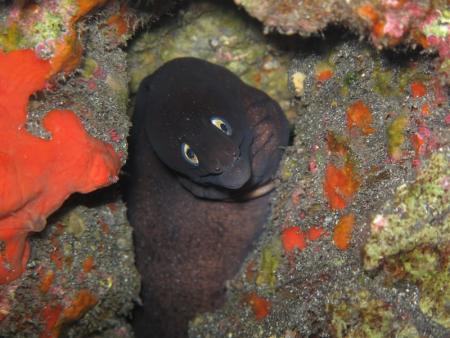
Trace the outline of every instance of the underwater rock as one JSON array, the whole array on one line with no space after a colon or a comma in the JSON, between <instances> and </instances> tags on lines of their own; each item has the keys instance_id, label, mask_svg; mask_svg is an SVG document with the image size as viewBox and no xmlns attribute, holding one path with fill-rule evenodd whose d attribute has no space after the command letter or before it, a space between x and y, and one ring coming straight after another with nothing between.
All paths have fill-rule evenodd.
<instances>
[{"instance_id":1,"label":"underwater rock","mask_svg":"<svg viewBox=\"0 0 450 338\"><path fill-rule=\"evenodd\" d=\"M120 202L112 202L106 206L91 208L66 205L53 216L46 230L38 237L31 237L32 257L23 278L0 287L1 301L1 318L0 335L6 337L29 337L33 336L50 337L64 336L69 337L78 337L125 324L123 318L132 308L132 300L139 292L139 276L134 266L134 256L132 242L132 231L126 219L124 205Z\"/></svg>"},{"instance_id":2,"label":"underwater rock","mask_svg":"<svg viewBox=\"0 0 450 338\"><path fill-rule=\"evenodd\" d=\"M288 75L292 98L297 97L294 145L288 148L280 172L281 183L274 202L273 215L262 238L242 269L228 284L228 298L224 308L213 313L201 315L191 322L190 336L265 337L275 335L296 334L300 336L329 335L333 332L328 318L339 315L338 299L347 299L363 290L370 290L370 300L366 316L352 322L347 332L357 332L373 324L363 322L373 314L381 315L383 331L406 335L415 333L429 337L440 337L450 334L443 320L432 322L426 311L442 312L442 305L436 304L429 310L420 305L419 290L410 283L386 286L381 278L365 271L360 253L368 239L371 222L378 208L393 197L396 187L410 184L432 162L434 154L449 146L448 119L448 97L436 74L431 57L403 54L378 53L368 45L333 36L327 41L314 40L313 47L309 52L302 48L292 62ZM427 288L426 305L439 301L438 284ZM445 280L445 265L436 266L436 273L441 275L439 283ZM396 318L409 318L403 327L398 327ZM348 307L348 317L362 309ZM401 117L402 123L396 122Z\"/></svg>"},{"instance_id":3,"label":"underwater rock","mask_svg":"<svg viewBox=\"0 0 450 338\"><path fill-rule=\"evenodd\" d=\"M0 54L0 79L1 87L0 104L2 108L0 123L0 138L3 148L0 159L2 183L0 193L1 204L0 209L0 238L2 242L2 254L0 260L0 284L5 284L19 277L24 270L30 254L30 248L27 239L30 232L40 232L45 226L47 217L59 207L69 195L75 192L87 193L115 182L120 168L119 158L111 146L92 137L87 134L77 116L70 110L53 110L47 113L42 122L43 126L51 135L51 140L44 140L30 134L24 127L27 115L24 108L27 104L29 96L43 87L50 70L49 62L39 59L30 49Z\"/></svg>"},{"instance_id":4,"label":"underwater rock","mask_svg":"<svg viewBox=\"0 0 450 338\"><path fill-rule=\"evenodd\" d=\"M371 291L366 289L357 290L353 289L348 289L336 294L336 300L332 295L326 309L330 314L330 320L331 332L333 337L385 337L392 336L405 338L420 337L419 333L410 320L401 317L401 315L393 311L392 305L371 295Z\"/></svg>"},{"instance_id":5,"label":"underwater rock","mask_svg":"<svg viewBox=\"0 0 450 338\"><path fill-rule=\"evenodd\" d=\"M206 1L199 1L190 5L188 10L171 19L165 19L163 23L153 29L138 36L131 42L128 60L130 71L130 86L131 94L136 93L140 82L144 77L153 72L164 63L174 58L186 56L198 57L220 65L224 66L237 75L246 83L263 91L276 100L289 118L295 116L289 104L290 94L286 87L287 81L287 68L289 57L288 50L283 56L282 51L278 49L276 41L269 37L265 37L260 34L260 27L242 16L230 5L210 3Z\"/></svg>"},{"instance_id":6,"label":"underwater rock","mask_svg":"<svg viewBox=\"0 0 450 338\"><path fill-rule=\"evenodd\" d=\"M447 1L424 1L418 2L413 0L391 1L386 0L364 1L331 0L317 1L275 0L235 0L236 4L243 7L249 14L263 23L265 32L275 31L287 35L298 34L304 37L319 33L330 25L341 25L346 27L362 36L368 36L376 48L392 48L396 46L407 45L413 48L420 46L427 52L438 52L439 56L436 70L440 72L441 80L448 83L450 79L450 13Z\"/></svg>"},{"instance_id":7,"label":"underwater rock","mask_svg":"<svg viewBox=\"0 0 450 338\"><path fill-rule=\"evenodd\" d=\"M424 314L446 328L450 330L450 312L447 305L450 301L450 292L447 286L450 285L449 253L450 243L450 212L449 208L450 194L449 189L450 165L450 153L447 149L434 154L425 167L419 174L413 184L400 186L393 197L379 211L370 224L371 233L364 247L364 266L367 270L382 267L381 274L389 285L405 281L415 284L419 291L419 306Z\"/></svg>"},{"instance_id":8,"label":"underwater rock","mask_svg":"<svg viewBox=\"0 0 450 338\"><path fill-rule=\"evenodd\" d=\"M130 227L125 218L125 206L119 201L114 189L107 194L86 197L74 196L65 205L64 210L52 215L44 232L30 237L31 255L21 278L0 287L0 336L10 337L53 336L63 335L78 337L110 328L125 327L130 337L132 332L124 325L124 318L130 310L139 290L139 277L134 265ZM22 103L14 101L20 111L28 112L27 120L21 132L43 144L52 144L53 135L49 132L45 117L50 110L73 111L73 118L92 137L114 149L116 155L117 171L126 158L126 139L129 123L126 113L128 95L125 53L117 47L129 38L142 19L115 1L80 1L66 2L51 1L2 3L0 15L0 48L4 51L14 51L26 48L31 49L42 58L49 60L51 77L46 78L48 83L46 90L31 96L27 107L25 98ZM68 160L54 152L55 158L43 162L44 167L51 168L78 160L73 150L66 148L71 156ZM80 175L62 170L51 176L68 175L61 183L55 183L57 189L71 184L71 180L87 178L87 174ZM97 199L90 208L75 208L90 198ZM35 177L37 184L43 184L47 190L52 187L47 181ZM31 147L30 153L40 151L36 155L44 155L37 147ZM18 175L26 175L29 169L23 169ZM75 144L77 139L66 133ZM63 196L57 203L62 203L67 196Z\"/></svg>"}]
</instances>

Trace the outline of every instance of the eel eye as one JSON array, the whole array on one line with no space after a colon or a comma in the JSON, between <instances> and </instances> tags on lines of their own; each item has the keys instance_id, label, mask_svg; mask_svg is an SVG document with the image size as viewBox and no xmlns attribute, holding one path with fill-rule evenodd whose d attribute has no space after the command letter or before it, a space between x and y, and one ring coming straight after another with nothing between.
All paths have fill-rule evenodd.
<instances>
[{"instance_id":1,"label":"eel eye","mask_svg":"<svg viewBox=\"0 0 450 338\"><path fill-rule=\"evenodd\" d=\"M210 120L213 125L221 131L227 135L230 136L232 135L232 129L229 123L223 119L221 118L216 117L212 117Z\"/></svg>"},{"instance_id":2,"label":"eel eye","mask_svg":"<svg viewBox=\"0 0 450 338\"><path fill-rule=\"evenodd\" d=\"M195 153L189 145L185 143L182 143L181 147L182 155L185 160L191 164L195 166L198 166L199 162L197 155Z\"/></svg>"}]
</instances>

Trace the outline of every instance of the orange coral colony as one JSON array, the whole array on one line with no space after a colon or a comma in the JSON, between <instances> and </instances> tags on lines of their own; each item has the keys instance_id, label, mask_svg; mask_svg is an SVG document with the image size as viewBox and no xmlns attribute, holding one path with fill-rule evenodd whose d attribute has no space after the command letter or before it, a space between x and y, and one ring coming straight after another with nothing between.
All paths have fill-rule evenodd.
<instances>
[{"instance_id":1,"label":"orange coral colony","mask_svg":"<svg viewBox=\"0 0 450 338\"><path fill-rule=\"evenodd\" d=\"M324 82L328 80L333 77L334 74L332 70L331 69L327 69L320 72L316 75L316 78L318 82Z\"/></svg>"},{"instance_id":2,"label":"orange coral colony","mask_svg":"<svg viewBox=\"0 0 450 338\"><path fill-rule=\"evenodd\" d=\"M426 89L425 85L421 82L420 81L416 81L412 83L411 84L411 94L413 98L419 98L424 96L425 94L426 96Z\"/></svg>"},{"instance_id":3,"label":"orange coral colony","mask_svg":"<svg viewBox=\"0 0 450 338\"><path fill-rule=\"evenodd\" d=\"M306 240L313 241L318 240L325 232L324 228L318 227L313 227L308 230L309 231L303 232L299 226L294 226L286 228L282 231L281 235L281 239L284 250L288 253L292 253L296 249L300 250L304 250L307 246Z\"/></svg>"},{"instance_id":4,"label":"orange coral colony","mask_svg":"<svg viewBox=\"0 0 450 338\"><path fill-rule=\"evenodd\" d=\"M253 292L246 297L246 302L250 305L255 316L256 321L257 320L261 320L265 318L270 312L271 305L269 301Z\"/></svg>"},{"instance_id":5,"label":"orange coral colony","mask_svg":"<svg viewBox=\"0 0 450 338\"><path fill-rule=\"evenodd\" d=\"M342 167L336 167L334 164L328 163L325 172L324 191L332 210L340 210L345 208L358 189L359 187L359 182L355 175L353 167L351 164L347 163Z\"/></svg>"},{"instance_id":6,"label":"orange coral colony","mask_svg":"<svg viewBox=\"0 0 450 338\"><path fill-rule=\"evenodd\" d=\"M299 226L293 226L283 230L281 237L282 243L285 251L289 253L295 250L296 249L302 250L306 248L305 236L304 235Z\"/></svg>"},{"instance_id":7,"label":"orange coral colony","mask_svg":"<svg viewBox=\"0 0 450 338\"><path fill-rule=\"evenodd\" d=\"M77 116L72 111L62 110L51 110L43 120L43 126L51 135L51 139L42 139L29 133L24 126L27 116L26 108L30 95L44 88L45 82L52 70L48 61L41 60L30 50L20 50L7 53L0 52L0 145L0 235L0 284L5 284L19 277L24 270L30 253L30 247L27 239L28 233L41 231L45 226L47 216L57 209L72 192L86 193L116 181L120 165L119 158L111 146L88 135Z\"/></svg>"},{"instance_id":8,"label":"orange coral colony","mask_svg":"<svg viewBox=\"0 0 450 338\"><path fill-rule=\"evenodd\" d=\"M84 16L96 7L104 5L107 0L78 0L78 9L70 20L67 29L67 33L56 44L55 52L50 62L52 70L51 71L52 75L62 71L67 74L73 71L79 64L83 51L83 49L78 37L78 34L75 29L75 25L80 18Z\"/></svg>"},{"instance_id":9,"label":"orange coral colony","mask_svg":"<svg viewBox=\"0 0 450 338\"><path fill-rule=\"evenodd\" d=\"M355 127L360 129L364 135L372 134L375 130L371 127L372 121L372 113L362 100L358 100L351 105L347 110L347 126L349 130Z\"/></svg>"},{"instance_id":10,"label":"orange coral colony","mask_svg":"<svg viewBox=\"0 0 450 338\"><path fill-rule=\"evenodd\" d=\"M350 242L353 228L355 220L355 216L353 214L349 214L342 217L339 221L335 227L333 236L333 240L337 248L344 250L348 249Z\"/></svg>"},{"instance_id":11,"label":"orange coral colony","mask_svg":"<svg viewBox=\"0 0 450 338\"><path fill-rule=\"evenodd\" d=\"M336 210L340 210L346 208L348 204L358 190L360 185L359 179L348 153L347 146L336 138L331 132L327 136L327 141L330 152L340 157L344 160L344 164L338 167L332 163L328 163L325 169L325 175L323 185L324 193L329 203L331 209Z\"/></svg>"}]
</instances>

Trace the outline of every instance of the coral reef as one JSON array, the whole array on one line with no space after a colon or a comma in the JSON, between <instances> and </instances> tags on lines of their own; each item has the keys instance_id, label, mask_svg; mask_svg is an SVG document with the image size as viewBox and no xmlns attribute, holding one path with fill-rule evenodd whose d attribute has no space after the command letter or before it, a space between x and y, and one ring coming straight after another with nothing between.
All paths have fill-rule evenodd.
<instances>
[{"instance_id":1,"label":"coral reef","mask_svg":"<svg viewBox=\"0 0 450 338\"><path fill-rule=\"evenodd\" d=\"M50 223L40 236L31 237L32 255L30 263L24 277L1 287L0 317L1 321L0 335L6 337L55 337L59 336L72 337L79 337L109 329L120 330L122 337L132 337L131 333L120 317L128 314L132 307L132 301L139 289L139 277L134 266L134 259L131 228L126 219L124 205L120 202L112 202L105 206L95 207L76 206L79 202L72 201L51 217Z\"/></svg>"},{"instance_id":2,"label":"coral reef","mask_svg":"<svg viewBox=\"0 0 450 338\"><path fill-rule=\"evenodd\" d=\"M50 216L49 224L44 231L29 237L30 244L24 240L29 232L41 231L45 225L45 218L59 206L74 191L87 192L111 182L126 158L126 140L129 124L126 112L128 96L125 53L119 48L150 15L139 15L116 1L50 1L16 2L9 5L1 3L0 22L0 36L2 89L1 104L2 111L1 132L3 147L1 151L2 177L2 201L9 201L0 207L2 238L2 271L7 270L8 276L2 275L3 282L10 282L0 286L0 336L13 337L55 337L60 335L78 337L107 330L105 334L119 333L122 337L133 336L124 320L139 290L139 277L135 268L130 227L125 218L125 206L120 201L115 189L91 196L73 195L61 210ZM88 203L90 198L95 198L89 208L76 206ZM13 61L5 63L5 57L14 57ZM27 54L28 58L18 56Z\"/></svg>"},{"instance_id":3,"label":"coral reef","mask_svg":"<svg viewBox=\"0 0 450 338\"><path fill-rule=\"evenodd\" d=\"M51 71L52 75L61 71L67 74L71 72L78 66L83 52L81 43L78 38L78 33L75 28L75 26L79 20L93 9L104 4L107 0L100 0L92 1L80 0L58 6L54 1L44 1L39 4L16 3L7 9L7 15L2 18L0 26L2 33L0 36L0 44L5 52L6 51L30 48L35 49L39 56L43 58L51 58Z\"/></svg>"},{"instance_id":4,"label":"coral reef","mask_svg":"<svg viewBox=\"0 0 450 338\"><path fill-rule=\"evenodd\" d=\"M450 279L449 270L449 248L450 242L449 187L450 168L449 164L450 154L448 151L435 154L431 158L428 165L418 176L414 184L408 186L404 185L398 188L394 197L383 206L370 224L371 233L364 247L364 268L370 270L382 265L384 278L390 284L408 281L417 286L419 290L419 306L423 313L446 328L450 329L450 311L446 305L450 300L450 294L447 287Z\"/></svg>"},{"instance_id":5,"label":"coral reef","mask_svg":"<svg viewBox=\"0 0 450 338\"><path fill-rule=\"evenodd\" d=\"M224 308L214 313L199 316L191 323L190 336L242 336L249 337L289 335L294 336L328 335L338 332L363 333L379 331L381 336L392 334L437 337L448 334L441 301L438 305L438 285L429 286L423 280L414 285L424 285L429 295L426 302L433 313L441 313L438 321L431 320L421 302L418 289L414 286L412 277L396 284L386 285L379 271L366 271L360 253L369 237L371 221L383 203L393 197L396 188L414 181L417 175L434 160L429 157L441 152L448 146L448 96L434 66L433 58L417 54L380 53L366 44L339 37L339 31L327 41L290 39L275 44L270 36L258 36L258 26L247 22L228 6L202 2L190 5L179 17L168 19L164 25L142 35L131 47L130 60L133 90L141 78L169 59L184 55L194 55L229 67L247 81L265 90L282 103L295 127L294 145L289 148L280 172L280 185L273 207L273 215L261 240L238 275L228 283L228 300ZM434 269L441 283L448 282L443 264ZM358 298L364 303L358 308L349 305ZM271 83L263 80L270 73L276 74ZM261 67L268 58L275 67ZM291 47L301 41L305 45L297 49ZM259 43L265 52L253 51ZM288 92L284 81L288 67ZM398 320L406 318L403 325L397 326ZM440 250L433 257L443 257Z\"/></svg>"},{"instance_id":6,"label":"coral reef","mask_svg":"<svg viewBox=\"0 0 450 338\"><path fill-rule=\"evenodd\" d=\"M289 35L298 34L306 37L324 30L330 24L341 24L362 35L366 35L377 48L390 48L402 44L414 47L419 45L426 50L439 52L439 59L437 68L441 74L442 81L450 81L450 12L446 1L385 0L359 1L334 0L316 1L283 0L279 1L269 0L235 0L235 3L241 6L251 15L263 23L266 31L275 30L280 33Z\"/></svg>"},{"instance_id":7,"label":"coral reef","mask_svg":"<svg viewBox=\"0 0 450 338\"><path fill-rule=\"evenodd\" d=\"M280 172L280 184L266 232L238 275L228 283L228 302L218 313L201 315L191 325L190 336L352 336L371 335L409 337L450 337L449 293L448 146L449 142L448 85L450 64L449 9L446 0L428 1L354 1L234 0L252 16L260 20L266 33L275 30L283 34L308 36L320 33L329 25L342 25L370 40L369 44L354 41L340 32L324 40L262 35L260 26L230 4L195 2L132 42L129 58L132 94L141 79L168 60L178 56L196 56L226 66L250 84L271 94L280 104L295 127L295 141L288 150ZM123 319L137 297L139 285L133 257L131 229L125 218L125 209L114 188L92 196L95 203L75 195L51 217L47 228L26 240L28 233L44 229L46 218L75 190L86 192L107 183L127 157L126 137L129 125L126 113L128 99L126 53L120 49L143 23L153 21L179 1L45 0L0 3L1 93L0 97L2 149L0 153L2 184L0 214L0 277L0 336L29 337L69 336L132 337L132 331ZM102 153L99 163L112 164L100 181L76 186L71 183L88 178L80 175L75 153L92 146ZM70 122L87 143L74 145L74 151L55 143L60 126L61 140L74 143L70 133L62 132ZM34 58L35 68L26 62L8 67L5 58L21 54ZM403 54L375 50L392 48L401 50L418 45L425 53ZM46 176L22 188L15 181L28 182L37 170ZM24 215L17 226L12 225L12 210ZM9 75L19 82L13 86L2 80ZM426 55L436 51L436 59Z\"/></svg>"},{"instance_id":8,"label":"coral reef","mask_svg":"<svg viewBox=\"0 0 450 338\"><path fill-rule=\"evenodd\" d=\"M327 306L327 311L331 313L330 324L333 337L381 337L391 336L400 337L419 337L419 334L410 320L404 319L393 311L390 304L372 296L370 290L365 289L355 290L348 288L343 292L335 294L336 298L331 297L330 302ZM354 318L358 318L355 324Z\"/></svg>"},{"instance_id":9,"label":"coral reef","mask_svg":"<svg viewBox=\"0 0 450 338\"><path fill-rule=\"evenodd\" d=\"M50 67L49 63L38 59L33 51L21 50L0 55L0 104L2 111L0 126L1 130L0 135L2 141L1 166L2 188L0 192L2 203L0 211L0 239L2 243L2 255L0 259L0 284L8 283L22 274L29 256L29 245L26 240L29 233L41 231L45 225L47 216L57 209L72 192L86 193L116 181L121 162L111 146L89 136L74 113L70 111L54 110L48 113L42 122L45 129L51 133L51 140L44 140L30 134L24 127L28 97L36 91L43 88L45 78L49 76Z\"/></svg>"}]
</instances>

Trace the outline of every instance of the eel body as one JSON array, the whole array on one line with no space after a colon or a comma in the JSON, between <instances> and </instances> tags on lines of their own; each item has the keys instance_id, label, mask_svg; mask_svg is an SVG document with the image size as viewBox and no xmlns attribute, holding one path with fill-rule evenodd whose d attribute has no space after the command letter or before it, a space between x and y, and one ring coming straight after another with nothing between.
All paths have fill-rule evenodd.
<instances>
[{"instance_id":1,"label":"eel body","mask_svg":"<svg viewBox=\"0 0 450 338\"><path fill-rule=\"evenodd\" d=\"M137 95L130 140L130 151L127 169L129 176L125 189L129 220L134 229L136 264L142 277L141 306L137 306L133 316L133 326L137 337L187 337L188 322L198 313L214 310L224 302L225 281L233 277L260 232L269 212L270 193L251 199L247 198L260 187L264 187L273 179L282 155L282 148L287 145L289 134L287 121L278 104L264 93L243 83L239 78L224 68L196 58L178 58L167 63L142 81Z\"/></svg>"}]
</instances>

